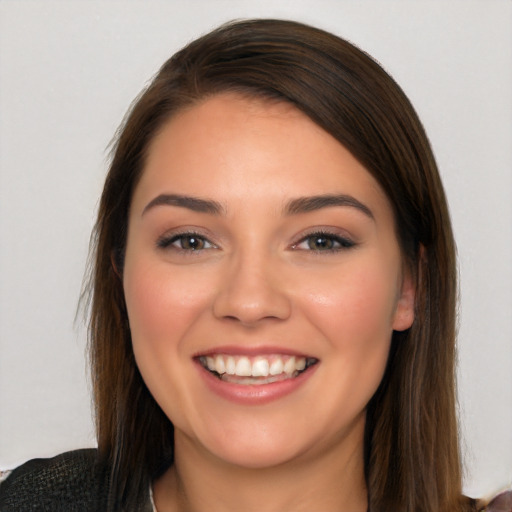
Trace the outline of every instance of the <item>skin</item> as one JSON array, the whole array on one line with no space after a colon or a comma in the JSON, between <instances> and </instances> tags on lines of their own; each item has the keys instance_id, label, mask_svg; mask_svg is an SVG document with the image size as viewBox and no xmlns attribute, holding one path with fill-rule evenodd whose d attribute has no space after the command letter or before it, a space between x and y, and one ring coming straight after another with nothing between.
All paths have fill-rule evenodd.
<instances>
[{"instance_id":1,"label":"skin","mask_svg":"<svg viewBox=\"0 0 512 512\"><path fill-rule=\"evenodd\" d=\"M404 270L390 202L368 171L337 141L291 105L229 94L216 95L176 115L163 127L150 146L145 169L132 198L123 282L136 360L147 386L175 427L176 462L153 486L158 511L209 511L215 502L215 511L367 510L367 494L363 472L363 438L366 405L381 381L388 356L392 331L408 329L413 322L414 290L409 275ZM205 383L195 356L225 346L256 349L269 346L305 354L318 360L306 380L292 392L263 404L240 404L214 393ZM306 212L286 212L286 206L293 199L328 194L345 194L361 203L368 211L352 205L326 206ZM174 204L154 204L154 199L163 194L178 194L217 202L221 212L201 212ZM317 244L312 233L327 232L327 245ZM193 231L198 249L190 250L191 238L176 236ZM342 245L333 236L348 241Z\"/></svg>"}]
</instances>

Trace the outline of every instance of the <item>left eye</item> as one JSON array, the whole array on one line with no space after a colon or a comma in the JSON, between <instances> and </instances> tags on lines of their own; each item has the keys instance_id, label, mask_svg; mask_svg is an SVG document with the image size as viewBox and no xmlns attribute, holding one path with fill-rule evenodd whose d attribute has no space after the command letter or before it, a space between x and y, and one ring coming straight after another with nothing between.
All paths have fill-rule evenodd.
<instances>
[{"instance_id":1,"label":"left eye","mask_svg":"<svg viewBox=\"0 0 512 512\"><path fill-rule=\"evenodd\" d=\"M328 233L313 233L304 238L298 243L293 246L296 249L318 251L333 251L351 248L356 244L350 240L340 236Z\"/></svg>"},{"instance_id":2,"label":"left eye","mask_svg":"<svg viewBox=\"0 0 512 512\"><path fill-rule=\"evenodd\" d=\"M205 238L199 235L191 233L185 233L162 239L158 241L158 246L162 248L172 248L185 251L198 251L215 247Z\"/></svg>"}]
</instances>

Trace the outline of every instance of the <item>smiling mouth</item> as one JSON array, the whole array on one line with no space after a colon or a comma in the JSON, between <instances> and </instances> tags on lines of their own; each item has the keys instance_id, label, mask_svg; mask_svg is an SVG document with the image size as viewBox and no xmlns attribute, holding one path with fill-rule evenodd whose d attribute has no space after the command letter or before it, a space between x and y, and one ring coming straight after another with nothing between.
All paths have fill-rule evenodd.
<instances>
[{"instance_id":1,"label":"smiling mouth","mask_svg":"<svg viewBox=\"0 0 512 512\"><path fill-rule=\"evenodd\" d=\"M225 382L242 385L263 385L295 378L312 366L318 363L317 359L310 357L295 356L275 354L251 357L239 355L213 354L206 356L200 356L196 359L202 367L221 380Z\"/></svg>"}]
</instances>

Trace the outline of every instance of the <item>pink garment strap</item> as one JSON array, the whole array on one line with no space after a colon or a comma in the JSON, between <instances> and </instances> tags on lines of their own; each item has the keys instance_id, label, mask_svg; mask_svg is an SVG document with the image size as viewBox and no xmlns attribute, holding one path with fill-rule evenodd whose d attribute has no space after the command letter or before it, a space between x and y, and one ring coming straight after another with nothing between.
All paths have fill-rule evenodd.
<instances>
[{"instance_id":1,"label":"pink garment strap","mask_svg":"<svg viewBox=\"0 0 512 512\"><path fill-rule=\"evenodd\" d=\"M493 498L485 510L487 512L512 512L512 490L510 490L502 493Z\"/></svg>"}]
</instances>

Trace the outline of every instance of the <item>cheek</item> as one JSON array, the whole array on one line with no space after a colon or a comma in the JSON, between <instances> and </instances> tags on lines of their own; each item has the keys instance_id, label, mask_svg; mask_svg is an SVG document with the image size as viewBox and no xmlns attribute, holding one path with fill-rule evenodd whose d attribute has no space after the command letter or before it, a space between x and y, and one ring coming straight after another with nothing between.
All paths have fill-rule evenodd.
<instances>
[{"instance_id":1,"label":"cheek","mask_svg":"<svg viewBox=\"0 0 512 512\"><path fill-rule=\"evenodd\" d=\"M186 429L188 423L182 411L189 409L192 391L187 376L190 371L190 354L187 350L187 337L193 333L199 317L203 314L209 298L201 281L183 273L170 272L168 265L149 265L145 267L140 258L135 266L125 269L124 288L134 353L138 368L149 390L162 409L174 424Z\"/></svg>"},{"instance_id":2,"label":"cheek","mask_svg":"<svg viewBox=\"0 0 512 512\"><path fill-rule=\"evenodd\" d=\"M314 290L310 288L307 295L308 300L303 303L303 309L309 320L322 335L324 345L327 349L328 357L334 362L330 376L330 385L342 393L350 389L350 396L343 395L339 402L355 409L367 403L379 385L385 370L388 358L392 334L392 321L397 299L397 284L399 275L393 266L386 266L376 262L372 265L359 265L335 274L334 278L322 280L317 278Z\"/></svg>"},{"instance_id":3,"label":"cheek","mask_svg":"<svg viewBox=\"0 0 512 512\"><path fill-rule=\"evenodd\" d=\"M330 390L329 395L323 399L333 415L332 420L333 427L341 416L347 420L359 416L364 410L377 389L384 374L389 354L392 332L392 319L396 301L396 274L392 271L393 267L384 268L379 264L355 266L331 274L330 278L317 275L308 289L301 304L301 308L310 325L314 326L316 333L320 333L319 352L320 359L324 359L322 386Z\"/></svg>"},{"instance_id":4,"label":"cheek","mask_svg":"<svg viewBox=\"0 0 512 512\"><path fill-rule=\"evenodd\" d=\"M325 280L317 280L314 287L309 288L303 307L313 322L319 327L324 326L323 330L329 333L328 337L334 341L339 339L373 343L378 343L383 339L388 340L392 331L392 321L397 301L397 279L393 277L394 273L381 268L366 267L362 270L352 269Z\"/></svg>"},{"instance_id":5,"label":"cheek","mask_svg":"<svg viewBox=\"0 0 512 512\"><path fill-rule=\"evenodd\" d=\"M150 346L157 351L168 350L170 346L179 348L181 339L187 329L201 313L209 300L208 291L209 287L204 285L198 277L185 272L173 272L167 265L155 265L145 267L141 264L125 270L124 289L133 344L136 352L140 352L139 348Z\"/></svg>"}]
</instances>

